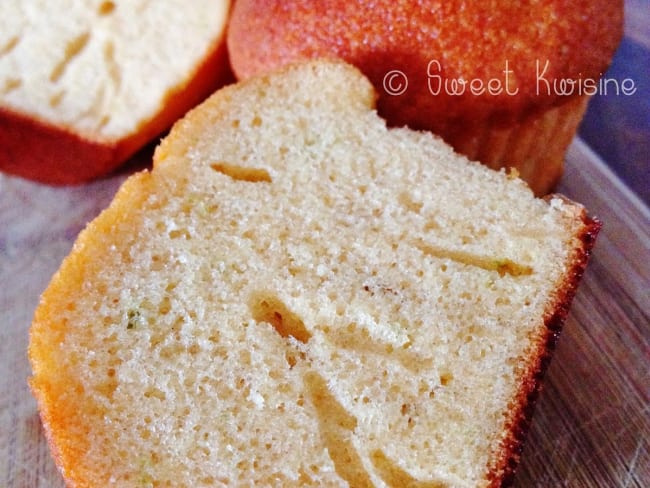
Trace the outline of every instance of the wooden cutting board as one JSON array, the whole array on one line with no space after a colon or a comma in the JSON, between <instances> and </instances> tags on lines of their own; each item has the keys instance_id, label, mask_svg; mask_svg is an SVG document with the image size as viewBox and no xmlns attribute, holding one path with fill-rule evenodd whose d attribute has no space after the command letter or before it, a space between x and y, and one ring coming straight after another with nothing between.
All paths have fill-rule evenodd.
<instances>
[{"instance_id":1,"label":"wooden cutting board","mask_svg":"<svg viewBox=\"0 0 650 488\"><path fill-rule=\"evenodd\" d=\"M590 264L567 321L541 395L515 483L517 487L650 487L650 213L586 146L577 140L568 154L566 173L559 191L584 204L605 223ZM29 325L40 294L70 248L78 232L107 205L125 176L120 175L87 185L71 188L52 188L0 175L0 488L62 487L63 482L52 461L40 424L35 403L26 384L30 371L26 355Z\"/></svg>"}]
</instances>

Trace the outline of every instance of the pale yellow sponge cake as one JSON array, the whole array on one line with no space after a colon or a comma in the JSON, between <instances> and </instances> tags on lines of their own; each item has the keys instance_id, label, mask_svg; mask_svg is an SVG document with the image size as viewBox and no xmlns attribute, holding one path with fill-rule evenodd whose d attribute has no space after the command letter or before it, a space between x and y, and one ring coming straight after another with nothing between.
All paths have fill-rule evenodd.
<instances>
[{"instance_id":1,"label":"pale yellow sponge cake","mask_svg":"<svg viewBox=\"0 0 650 488\"><path fill-rule=\"evenodd\" d=\"M202 487L221 486L481 487L505 485L511 478L539 380L599 228L581 206L560 197L538 200L520 179L463 159L432 134L388 128L375 112L373 87L356 69L341 62L315 60L224 88L182 119L156 150L153 170L133 175L121 188L110 207L85 229L42 297L32 326L29 355L33 368L32 386L56 462L70 487L109 486Z\"/></svg>"}]
</instances>

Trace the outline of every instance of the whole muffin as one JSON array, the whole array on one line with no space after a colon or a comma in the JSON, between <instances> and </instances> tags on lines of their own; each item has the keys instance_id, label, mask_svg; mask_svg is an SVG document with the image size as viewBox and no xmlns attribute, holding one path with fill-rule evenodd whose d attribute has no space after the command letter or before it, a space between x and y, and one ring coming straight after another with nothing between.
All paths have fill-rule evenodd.
<instances>
[{"instance_id":1,"label":"whole muffin","mask_svg":"<svg viewBox=\"0 0 650 488\"><path fill-rule=\"evenodd\" d=\"M391 125L404 125L437 133L458 151L491 167L514 167L538 195L551 191L561 175L565 152L582 118L589 96L599 91L598 81L607 67L622 35L623 0L564 0L487 2L455 0L361 0L354 2L339 0L238 0L233 10L228 33L228 46L232 67L237 77L242 79L277 66L301 59L326 56L342 58L360 68L371 80L379 92L378 109Z\"/></svg>"}]
</instances>

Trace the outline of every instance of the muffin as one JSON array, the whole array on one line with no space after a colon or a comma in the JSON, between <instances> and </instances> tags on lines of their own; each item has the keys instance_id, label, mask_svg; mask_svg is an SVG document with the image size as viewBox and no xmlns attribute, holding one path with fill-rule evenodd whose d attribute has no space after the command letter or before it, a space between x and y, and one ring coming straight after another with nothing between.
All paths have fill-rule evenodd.
<instances>
[{"instance_id":1,"label":"muffin","mask_svg":"<svg viewBox=\"0 0 650 488\"><path fill-rule=\"evenodd\" d=\"M106 175L167 129L188 110L230 79L225 43L226 26L230 4L229 0L205 0L195 3L190 10L179 0L152 2L77 1L64 8L61 2L26 1L4 2L0 21L0 171L49 184L78 184Z\"/></svg>"},{"instance_id":2,"label":"muffin","mask_svg":"<svg viewBox=\"0 0 650 488\"><path fill-rule=\"evenodd\" d=\"M360 68L372 81L379 93L378 110L394 127L404 125L437 133L458 151L493 168L514 167L538 195L550 192L561 175L564 154L580 122L590 96L597 91L597 81L605 71L622 34L623 6L622 0L608 1L551 0L524 6L519 1L497 3L433 0L424 2L387 0L350 2L335 0L321 2L240 0L235 5L229 25L228 46L232 67L237 77L241 79L297 59L325 56L340 57Z\"/></svg>"},{"instance_id":3,"label":"muffin","mask_svg":"<svg viewBox=\"0 0 650 488\"><path fill-rule=\"evenodd\" d=\"M516 464L536 393L600 225L580 205L558 197L537 200L521 180L464 159L431 133L389 128L373 110L374 89L355 67L316 60L224 88L180 120L155 151L153 169L129 177L110 206L84 230L40 300L30 334L31 383L55 459L70 487L459 487L492 488L507 485Z\"/></svg>"}]
</instances>

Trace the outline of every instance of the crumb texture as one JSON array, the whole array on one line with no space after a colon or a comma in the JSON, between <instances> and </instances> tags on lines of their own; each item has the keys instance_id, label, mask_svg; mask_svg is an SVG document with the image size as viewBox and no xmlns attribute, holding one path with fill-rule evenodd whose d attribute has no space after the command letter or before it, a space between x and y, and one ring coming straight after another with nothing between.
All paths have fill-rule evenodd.
<instances>
[{"instance_id":1,"label":"crumb texture","mask_svg":"<svg viewBox=\"0 0 650 488\"><path fill-rule=\"evenodd\" d=\"M43 296L31 333L32 385L65 476L83 486L91 480L96 486L279 486L488 487L491 469L508 435L510 412L546 332L545 323L580 246L582 208L562 199L538 200L520 180L467 161L431 135L387 127L372 109L374 94L368 81L348 65L316 61L223 89L177 124L157 150L154 170L131 177L108 210L89 226ZM100 10L112 16L109 1Z\"/></svg>"}]
</instances>

